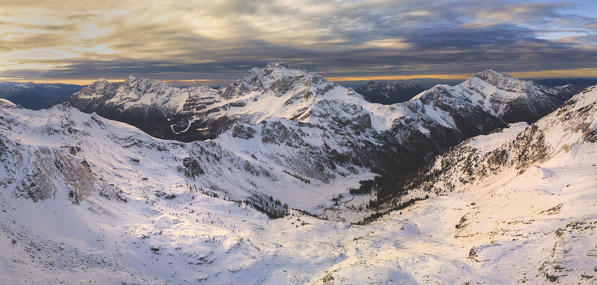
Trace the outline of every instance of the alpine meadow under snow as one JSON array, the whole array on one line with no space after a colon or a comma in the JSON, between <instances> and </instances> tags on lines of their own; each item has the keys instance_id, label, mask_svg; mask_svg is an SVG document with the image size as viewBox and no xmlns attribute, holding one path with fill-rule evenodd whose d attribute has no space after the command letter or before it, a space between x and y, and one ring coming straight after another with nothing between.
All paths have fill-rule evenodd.
<instances>
[{"instance_id":1,"label":"alpine meadow under snow","mask_svg":"<svg viewBox=\"0 0 597 285\"><path fill-rule=\"evenodd\" d=\"M405 102L384 105L316 74L274 62L263 68L250 69L242 78L216 90L206 86L175 88L161 81L130 77L122 83L100 80L77 91L67 102L43 110L28 110L0 98L0 284L78 283L121 284L446 284L508 284L519 283L594 284L597 274L597 85L583 89L566 86L547 87L491 70L483 71L454 86L442 85L403 96L387 93L381 97ZM420 87L408 83L370 84L361 89L412 92Z\"/></svg>"}]
</instances>

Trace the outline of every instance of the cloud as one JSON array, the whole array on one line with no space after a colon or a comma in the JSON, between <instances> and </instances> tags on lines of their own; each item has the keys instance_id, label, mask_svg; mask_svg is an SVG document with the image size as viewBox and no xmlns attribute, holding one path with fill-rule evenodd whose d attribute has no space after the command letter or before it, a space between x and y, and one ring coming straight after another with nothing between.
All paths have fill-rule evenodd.
<instances>
[{"instance_id":1,"label":"cloud","mask_svg":"<svg viewBox=\"0 0 597 285\"><path fill-rule=\"evenodd\" d=\"M428 0L319 1L313 0L275 0L257 1L235 0L210 1L204 0L182 1L167 0L159 1L106 0L102 1L5 1L1 4L8 9L0 13L0 77L37 79L112 78L125 77L129 74L172 80L210 79L219 82L233 79L252 66L262 66L272 61L286 61L329 76L379 76L417 74L458 74L474 72L490 67L507 71L536 71L558 69L592 68L597 58L596 19L563 12L575 5L571 4L528 2L465 0L434 1Z\"/></svg>"}]
</instances>

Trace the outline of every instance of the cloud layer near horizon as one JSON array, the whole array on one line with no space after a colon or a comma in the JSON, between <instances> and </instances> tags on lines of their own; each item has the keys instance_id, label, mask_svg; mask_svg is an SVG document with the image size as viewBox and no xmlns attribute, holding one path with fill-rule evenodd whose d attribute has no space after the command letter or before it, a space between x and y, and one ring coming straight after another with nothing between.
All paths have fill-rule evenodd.
<instances>
[{"instance_id":1,"label":"cloud layer near horizon","mask_svg":"<svg viewBox=\"0 0 597 285\"><path fill-rule=\"evenodd\" d=\"M580 1L576 2L450 0L446 1L411 0L337 1L293 0L149 1L115 0L93 1L55 1L3 0L0 5L0 77L7 79L68 79L123 78L130 74L161 79L200 79L221 82L237 78L241 73L254 66L261 66L273 61L285 61L333 78L348 78L411 75L466 74L489 68L512 72L534 72L538 74L547 70L572 70L584 68L590 72L597 71L597 19L579 11L595 9L595 4Z\"/></svg>"}]
</instances>

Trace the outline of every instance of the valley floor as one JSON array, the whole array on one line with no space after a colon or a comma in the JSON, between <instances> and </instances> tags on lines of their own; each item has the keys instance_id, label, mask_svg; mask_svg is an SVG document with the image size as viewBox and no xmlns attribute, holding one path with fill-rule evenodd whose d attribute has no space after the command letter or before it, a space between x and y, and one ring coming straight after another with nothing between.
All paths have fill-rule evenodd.
<instances>
[{"instance_id":1,"label":"valley floor","mask_svg":"<svg viewBox=\"0 0 597 285\"><path fill-rule=\"evenodd\" d=\"M529 283L594 284L597 274L597 166L589 159L596 156L592 150L584 159L567 163L547 163L532 167L522 174L503 173L474 186L419 202L401 211L395 211L367 225L362 225L322 220L293 211L287 217L271 220L247 205L227 201L192 192L169 199L142 192L125 203L104 200L93 195L78 205L72 204L65 193L58 191L56 198L35 203L30 200L14 198L11 191L0 191L0 284L41 284L45 283L88 284L194 284L203 282L207 284L409 284L416 283L497 284Z\"/></svg>"}]
</instances>

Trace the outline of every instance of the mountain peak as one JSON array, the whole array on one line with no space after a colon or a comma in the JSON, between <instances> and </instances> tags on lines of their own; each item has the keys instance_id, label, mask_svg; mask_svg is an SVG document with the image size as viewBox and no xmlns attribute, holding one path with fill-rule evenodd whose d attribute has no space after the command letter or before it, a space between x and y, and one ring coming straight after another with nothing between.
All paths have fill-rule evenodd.
<instances>
[{"instance_id":1,"label":"mountain peak","mask_svg":"<svg viewBox=\"0 0 597 285\"><path fill-rule=\"evenodd\" d=\"M265 77L269 77L273 79L278 79L284 77L296 77L303 76L306 74L313 74L315 73L310 73L305 70L299 68L286 63L279 62L275 62L267 65L261 69L257 68L257 70L261 76Z\"/></svg>"},{"instance_id":2,"label":"mountain peak","mask_svg":"<svg viewBox=\"0 0 597 285\"><path fill-rule=\"evenodd\" d=\"M312 87L316 89L321 86L332 84L326 80L323 76L315 73L311 73L285 63L276 62L269 64L262 68L252 68L240 79L235 81L228 86L219 90L219 94L225 98L238 97L254 91L258 91L263 93L282 94L294 89L299 89L303 87Z\"/></svg>"},{"instance_id":3,"label":"mountain peak","mask_svg":"<svg viewBox=\"0 0 597 285\"><path fill-rule=\"evenodd\" d=\"M125 80L124 87L129 89L135 92L141 92L141 94L148 90L152 93L157 92L162 93L159 90L166 92L166 88L167 89L173 88L169 84L164 81L146 78L137 78L131 75Z\"/></svg>"},{"instance_id":4,"label":"mountain peak","mask_svg":"<svg viewBox=\"0 0 597 285\"><path fill-rule=\"evenodd\" d=\"M463 84L469 86L475 86L479 87L486 84L496 87L498 89L519 94L526 93L537 93L539 89L544 89L543 87L536 84L532 82L519 79L507 73L503 72L499 72L489 69L482 72L477 73L462 83Z\"/></svg>"},{"instance_id":5,"label":"mountain peak","mask_svg":"<svg viewBox=\"0 0 597 285\"><path fill-rule=\"evenodd\" d=\"M491 68L485 70L483 71L475 73L478 75L485 74L508 74L505 72L499 72Z\"/></svg>"},{"instance_id":6,"label":"mountain peak","mask_svg":"<svg viewBox=\"0 0 597 285\"><path fill-rule=\"evenodd\" d=\"M519 79L514 77L508 73L504 72L498 72L492 69L490 69L477 73L471 77L473 78L478 78L491 84L495 86L500 86L508 82L523 82L523 81Z\"/></svg>"},{"instance_id":7,"label":"mountain peak","mask_svg":"<svg viewBox=\"0 0 597 285\"><path fill-rule=\"evenodd\" d=\"M293 69L298 69L300 68L296 67L284 62L272 62L268 64L267 64L265 68L268 69L280 68Z\"/></svg>"}]
</instances>

